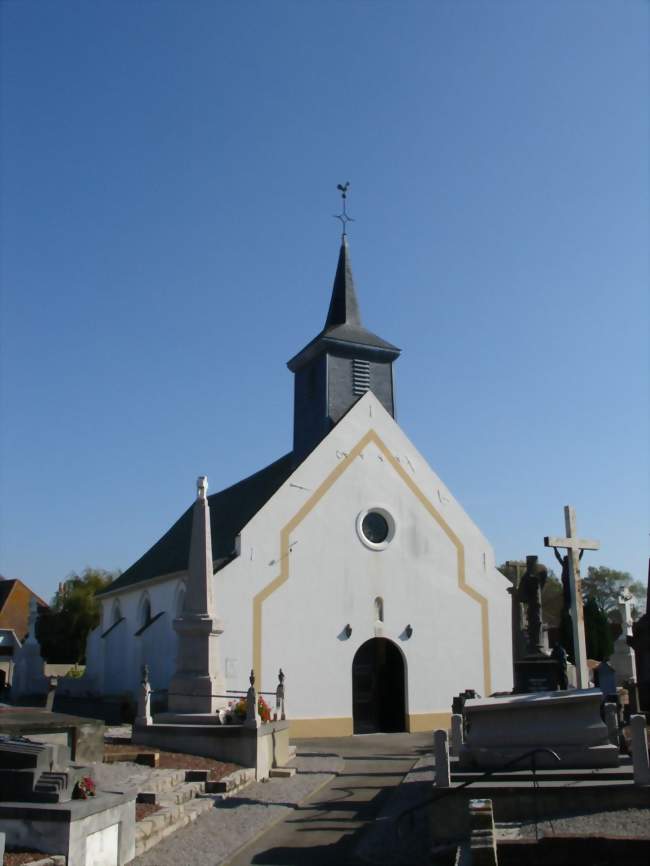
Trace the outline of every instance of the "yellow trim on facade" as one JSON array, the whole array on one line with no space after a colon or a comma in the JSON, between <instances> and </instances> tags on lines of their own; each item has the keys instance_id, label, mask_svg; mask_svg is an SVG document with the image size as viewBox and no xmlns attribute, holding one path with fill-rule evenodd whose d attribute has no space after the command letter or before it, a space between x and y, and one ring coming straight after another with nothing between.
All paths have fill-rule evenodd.
<instances>
[{"instance_id":1,"label":"yellow trim on facade","mask_svg":"<svg viewBox=\"0 0 650 866\"><path fill-rule=\"evenodd\" d=\"M352 717L333 717L329 718L297 719L290 719L289 733L290 739L299 738L344 737L353 735L353 721Z\"/></svg>"},{"instance_id":2,"label":"yellow trim on facade","mask_svg":"<svg viewBox=\"0 0 650 866\"><path fill-rule=\"evenodd\" d=\"M330 717L327 718L291 719L289 731L291 739L305 739L327 737L344 737L353 735L353 717ZM406 728L409 733L424 732L432 732L437 729L449 729L451 722L451 712L440 711L431 713L406 714Z\"/></svg>"},{"instance_id":3,"label":"yellow trim on facade","mask_svg":"<svg viewBox=\"0 0 650 866\"><path fill-rule=\"evenodd\" d=\"M451 724L451 712L442 711L433 713L407 714L407 728L410 733L433 731L439 729L448 730Z\"/></svg>"},{"instance_id":4,"label":"yellow trim on facade","mask_svg":"<svg viewBox=\"0 0 650 866\"><path fill-rule=\"evenodd\" d=\"M281 530L280 540L281 573L255 595L253 601L253 667L261 681L262 669L262 603L289 578L290 546L290 537L293 532L371 441L378 448L407 486L442 529L457 550L457 578L459 588L480 606L483 656L483 689L486 696L491 693L491 675L488 606L487 599L466 583L464 545L434 506L404 469L373 429L370 429L340 462Z\"/></svg>"}]
</instances>

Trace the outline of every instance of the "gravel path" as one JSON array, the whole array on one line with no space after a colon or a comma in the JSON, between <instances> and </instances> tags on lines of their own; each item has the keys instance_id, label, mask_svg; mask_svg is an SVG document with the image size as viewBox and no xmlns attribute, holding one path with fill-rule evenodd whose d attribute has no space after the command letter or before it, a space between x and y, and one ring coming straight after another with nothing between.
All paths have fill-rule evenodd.
<instances>
[{"instance_id":1,"label":"gravel path","mask_svg":"<svg viewBox=\"0 0 650 866\"><path fill-rule=\"evenodd\" d=\"M299 771L291 779L275 779L250 785L238 795L215 804L215 808L205 813L193 824L177 832L132 861L132 866L180 866L191 862L192 866L216 866L229 858L239 849L279 821L290 815L300 803L343 769L343 760L336 755L300 754L291 764Z\"/></svg>"},{"instance_id":2,"label":"gravel path","mask_svg":"<svg viewBox=\"0 0 650 866\"><path fill-rule=\"evenodd\" d=\"M91 765L98 788L105 791L121 791L131 788L135 788L139 790L146 789L149 782L154 779L160 778L164 774L173 774L175 771L155 770L149 766L128 762L119 762L111 764L97 762Z\"/></svg>"},{"instance_id":3,"label":"gravel path","mask_svg":"<svg viewBox=\"0 0 650 866\"><path fill-rule=\"evenodd\" d=\"M638 808L606 812L568 815L550 820L541 820L538 825L539 835L618 836L623 837L650 838L650 808ZM497 824L498 838L523 838L535 837L535 822L527 822L520 824Z\"/></svg>"}]
</instances>

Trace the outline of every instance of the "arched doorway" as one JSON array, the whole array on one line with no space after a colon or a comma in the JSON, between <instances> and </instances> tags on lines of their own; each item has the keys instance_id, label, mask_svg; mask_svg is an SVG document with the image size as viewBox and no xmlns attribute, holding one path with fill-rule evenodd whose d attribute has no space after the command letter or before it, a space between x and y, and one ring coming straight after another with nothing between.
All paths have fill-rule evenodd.
<instances>
[{"instance_id":1,"label":"arched doorway","mask_svg":"<svg viewBox=\"0 0 650 866\"><path fill-rule=\"evenodd\" d=\"M383 638L373 638L364 643L355 654L352 667L353 689L353 717L354 733L391 732L400 732L405 730L405 675L404 662L401 652L390 640Z\"/></svg>"}]
</instances>

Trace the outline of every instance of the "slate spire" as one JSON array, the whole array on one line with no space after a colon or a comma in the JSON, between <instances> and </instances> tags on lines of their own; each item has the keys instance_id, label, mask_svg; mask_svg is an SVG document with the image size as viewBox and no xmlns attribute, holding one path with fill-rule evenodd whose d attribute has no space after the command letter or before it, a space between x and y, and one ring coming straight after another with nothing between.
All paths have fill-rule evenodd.
<instances>
[{"instance_id":1,"label":"slate spire","mask_svg":"<svg viewBox=\"0 0 650 866\"><path fill-rule=\"evenodd\" d=\"M324 332L334 327L347 324L361 326L361 321L358 302L355 289L347 240L347 236L343 234L330 304L324 328Z\"/></svg>"},{"instance_id":2,"label":"slate spire","mask_svg":"<svg viewBox=\"0 0 650 866\"><path fill-rule=\"evenodd\" d=\"M322 331L288 361L288 367L294 374L294 435L293 458L297 464L326 436L333 427L364 393L370 390L390 414L394 416L394 397L392 365L400 353L400 349L366 329L362 324L352 271L347 239L343 233L327 317Z\"/></svg>"}]
</instances>

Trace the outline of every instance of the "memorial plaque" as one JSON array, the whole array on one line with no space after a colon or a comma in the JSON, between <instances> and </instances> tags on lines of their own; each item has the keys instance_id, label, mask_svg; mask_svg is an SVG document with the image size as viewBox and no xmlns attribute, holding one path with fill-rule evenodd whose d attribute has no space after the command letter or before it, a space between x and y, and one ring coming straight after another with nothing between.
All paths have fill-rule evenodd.
<instances>
[{"instance_id":1,"label":"memorial plaque","mask_svg":"<svg viewBox=\"0 0 650 866\"><path fill-rule=\"evenodd\" d=\"M119 825L116 823L88 835L86 839L86 847L85 866L118 866Z\"/></svg>"},{"instance_id":2,"label":"memorial plaque","mask_svg":"<svg viewBox=\"0 0 650 866\"><path fill-rule=\"evenodd\" d=\"M549 691L555 691L560 689L560 669L555 659L547 658L535 658L518 661L515 665L515 693L527 693Z\"/></svg>"}]
</instances>

